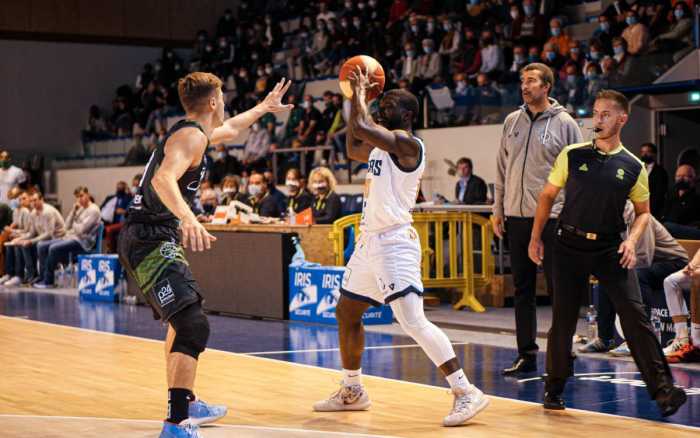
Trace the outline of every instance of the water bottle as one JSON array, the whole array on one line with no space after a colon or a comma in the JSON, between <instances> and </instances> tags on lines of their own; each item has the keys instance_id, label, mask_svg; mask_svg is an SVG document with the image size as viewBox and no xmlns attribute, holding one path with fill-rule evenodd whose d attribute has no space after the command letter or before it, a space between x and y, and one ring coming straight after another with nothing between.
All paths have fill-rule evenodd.
<instances>
[{"instance_id":1,"label":"water bottle","mask_svg":"<svg viewBox=\"0 0 700 438\"><path fill-rule=\"evenodd\" d=\"M65 270L63 264L59 263L54 273L55 277L55 283L58 288L62 288L65 287L65 280L64 278L65 274Z\"/></svg>"},{"instance_id":2,"label":"water bottle","mask_svg":"<svg viewBox=\"0 0 700 438\"><path fill-rule=\"evenodd\" d=\"M296 266L300 266L304 265L306 260L305 255L300 243L300 240L297 236L292 237L292 242L294 243L296 251L292 258L292 262L291 265Z\"/></svg>"},{"instance_id":3,"label":"water bottle","mask_svg":"<svg viewBox=\"0 0 700 438\"><path fill-rule=\"evenodd\" d=\"M591 304L588 309L586 316L587 325L589 342L593 341L598 337L597 316L597 312L595 306Z\"/></svg>"},{"instance_id":4,"label":"water bottle","mask_svg":"<svg viewBox=\"0 0 700 438\"><path fill-rule=\"evenodd\" d=\"M660 343L661 343L662 337L662 324L660 319L658 315L652 315L651 320L651 322L654 334L659 342Z\"/></svg>"},{"instance_id":5,"label":"water bottle","mask_svg":"<svg viewBox=\"0 0 700 438\"><path fill-rule=\"evenodd\" d=\"M291 205L290 205L287 212L289 224L292 225L296 225L296 215L294 210Z\"/></svg>"}]
</instances>

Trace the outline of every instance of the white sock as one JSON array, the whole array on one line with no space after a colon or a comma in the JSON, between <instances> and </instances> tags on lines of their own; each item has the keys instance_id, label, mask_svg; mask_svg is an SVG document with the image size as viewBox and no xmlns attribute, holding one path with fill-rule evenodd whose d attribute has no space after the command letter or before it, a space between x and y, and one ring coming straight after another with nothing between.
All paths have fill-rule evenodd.
<instances>
[{"instance_id":1,"label":"white sock","mask_svg":"<svg viewBox=\"0 0 700 438\"><path fill-rule=\"evenodd\" d=\"M457 389L465 392L469 390L470 386L469 382L463 370L464 369L460 369L447 376L446 375L446 379L453 390Z\"/></svg>"},{"instance_id":2,"label":"white sock","mask_svg":"<svg viewBox=\"0 0 700 438\"><path fill-rule=\"evenodd\" d=\"M699 347L700 347L700 323L691 323L691 338L695 345Z\"/></svg>"},{"instance_id":3,"label":"white sock","mask_svg":"<svg viewBox=\"0 0 700 438\"><path fill-rule=\"evenodd\" d=\"M674 326L675 335L676 339L688 338L688 332L687 323L685 322L675 322Z\"/></svg>"},{"instance_id":4,"label":"white sock","mask_svg":"<svg viewBox=\"0 0 700 438\"><path fill-rule=\"evenodd\" d=\"M361 385L361 368L356 370L352 370L342 369L343 377L343 385L346 386Z\"/></svg>"}]
</instances>

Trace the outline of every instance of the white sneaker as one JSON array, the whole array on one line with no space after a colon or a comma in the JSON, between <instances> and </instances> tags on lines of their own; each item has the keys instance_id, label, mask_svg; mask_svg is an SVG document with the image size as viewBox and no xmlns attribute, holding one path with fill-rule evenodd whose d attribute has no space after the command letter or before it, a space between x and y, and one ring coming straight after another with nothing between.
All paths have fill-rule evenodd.
<instances>
[{"instance_id":1,"label":"white sneaker","mask_svg":"<svg viewBox=\"0 0 700 438\"><path fill-rule=\"evenodd\" d=\"M614 349L609 351L608 354L615 357L622 357L631 356L631 353L626 342L621 343L618 347Z\"/></svg>"},{"instance_id":2,"label":"white sneaker","mask_svg":"<svg viewBox=\"0 0 700 438\"><path fill-rule=\"evenodd\" d=\"M457 426L465 423L487 407L489 404L489 399L484 396L483 392L479 390L476 386L472 385L468 392L458 394L453 390L454 399L452 411L443 419L443 425L448 427Z\"/></svg>"},{"instance_id":3,"label":"white sneaker","mask_svg":"<svg viewBox=\"0 0 700 438\"><path fill-rule=\"evenodd\" d=\"M663 350L664 356L668 356L679 351L684 347L690 343L689 337L685 337L683 338L674 338Z\"/></svg>"},{"instance_id":4,"label":"white sneaker","mask_svg":"<svg viewBox=\"0 0 700 438\"><path fill-rule=\"evenodd\" d=\"M313 405L314 411L321 412L350 411L359 411L369 409L371 402L366 391L362 385L353 385L351 386L343 386L337 391L331 395L328 399L317 402Z\"/></svg>"},{"instance_id":5,"label":"white sneaker","mask_svg":"<svg viewBox=\"0 0 700 438\"><path fill-rule=\"evenodd\" d=\"M7 274L6 274L1 277L0 278L0 285L4 284L7 281L11 278L11 276Z\"/></svg>"},{"instance_id":6,"label":"white sneaker","mask_svg":"<svg viewBox=\"0 0 700 438\"><path fill-rule=\"evenodd\" d=\"M21 284L22 280L19 276L14 276L2 284L3 286L10 287L18 286Z\"/></svg>"}]
</instances>

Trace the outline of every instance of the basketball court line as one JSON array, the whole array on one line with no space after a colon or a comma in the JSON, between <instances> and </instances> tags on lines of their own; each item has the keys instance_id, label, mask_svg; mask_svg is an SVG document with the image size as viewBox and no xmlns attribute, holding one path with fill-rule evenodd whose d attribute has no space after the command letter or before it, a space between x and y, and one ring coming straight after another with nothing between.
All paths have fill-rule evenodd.
<instances>
[{"instance_id":1,"label":"basketball court line","mask_svg":"<svg viewBox=\"0 0 700 438\"><path fill-rule=\"evenodd\" d=\"M695 431L700 432L700 427L691 426L663 421L657 421L640 418L567 407L565 412L582 413L628 420L653 425L657 425L661 424L675 428L691 431ZM137 340L150 342L159 344L163 344L163 341L124 334L107 332L84 328L33 320L0 315L0 319L6 319L50 326L56 326L77 331L81 331L97 333L103 335L131 338ZM227 355L247 357L253 359L286 365L333 372L337 374L342 374L341 370L294 362L260 356L249 356L244 353L238 353L215 349L207 349L213 351ZM365 374L365 377L415 386L432 389L439 389L447 392L449 389L444 387L396 379L373 375ZM489 394L485 394L490 398L508 401L531 406L541 406L541 403L510 398ZM610 373L616 372L611 370Z\"/></svg>"},{"instance_id":2,"label":"basketball court line","mask_svg":"<svg viewBox=\"0 0 700 438\"><path fill-rule=\"evenodd\" d=\"M360 438L401 438L396 436L388 435L363 434L348 432L337 432L321 430L306 429L279 427L272 427L245 425L218 424L211 426L204 426L201 428L206 430L208 435L215 430L229 430L233 429L237 431L246 430L265 432L285 432L302 433L312 437L337 436ZM64 420L89 421L111 422L140 423L156 426L158 429L163 425L163 420L139 419L104 417L76 416L45 415L21 414L0 414L0 418L15 419Z\"/></svg>"},{"instance_id":3,"label":"basketball court line","mask_svg":"<svg viewBox=\"0 0 700 438\"><path fill-rule=\"evenodd\" d=\"M306 353L329 352L339 352L340 348L327 348L325 349L313 349L297 350L275 351L254 352L244 353L238 353L241 354L253 356L260 355L294 354L297 353ZM398 345L374 346L365 347L365 350L374 350L393 349L412 348L421 347L417 344L400 344ZM469 342L453 342L452 345L469 345Z\"/></svg>"}]
</instances>

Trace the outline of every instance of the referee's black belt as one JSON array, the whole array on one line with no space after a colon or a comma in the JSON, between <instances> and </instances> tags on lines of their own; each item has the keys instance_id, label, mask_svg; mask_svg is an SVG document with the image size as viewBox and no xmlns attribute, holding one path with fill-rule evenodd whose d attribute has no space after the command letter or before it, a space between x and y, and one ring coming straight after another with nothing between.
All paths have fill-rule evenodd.
<instances>
[{"instance_id":1,"label":"referee's black belt","mask_svg":"<svg viewBox=\"0 0 700 438\"><path fill-rule=\"evenodd\" d=\"M615 240L620 240L620 235L616 233L597 233L587 232L570 225L562 223L559 223L559 228L567 232L586 239L589 240L600 241Z\"/></svg>"}]
</instances>

